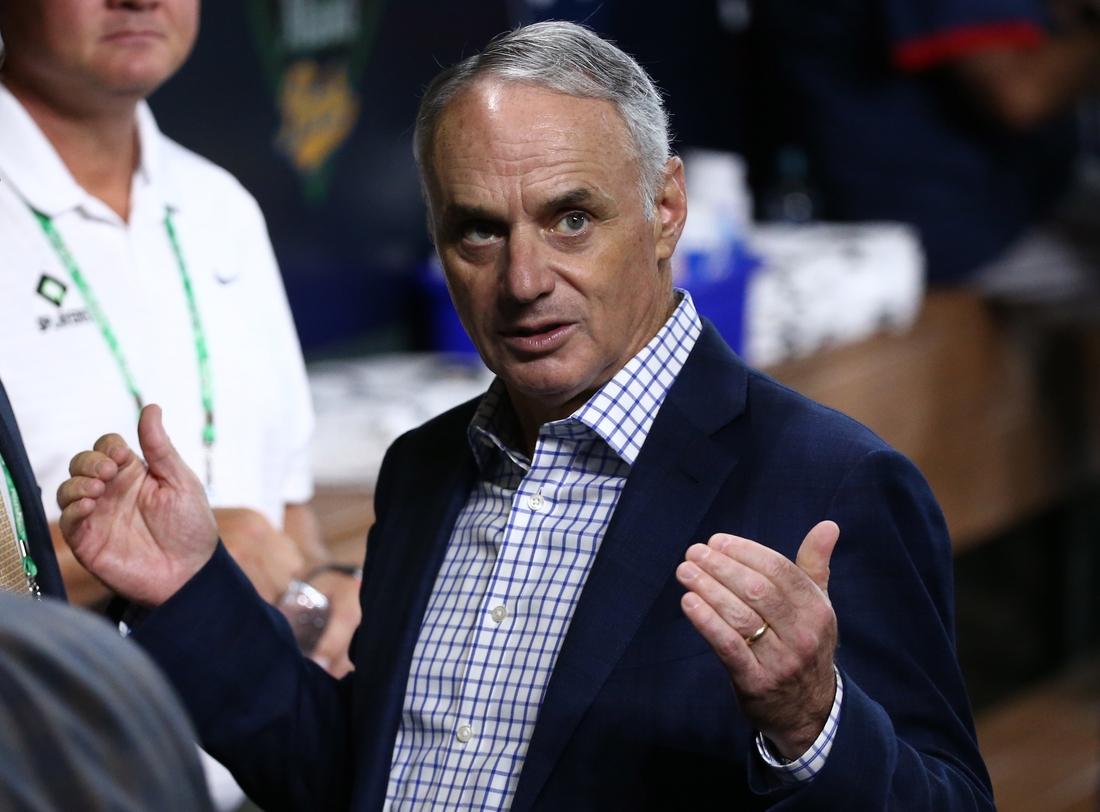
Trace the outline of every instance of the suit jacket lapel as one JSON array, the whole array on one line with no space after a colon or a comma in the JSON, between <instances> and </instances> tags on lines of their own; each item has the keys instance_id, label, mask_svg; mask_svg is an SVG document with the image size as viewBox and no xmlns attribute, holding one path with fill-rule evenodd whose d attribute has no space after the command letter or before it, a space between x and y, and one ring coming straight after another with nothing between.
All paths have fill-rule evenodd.
<instances>
[{"instance_id":1,"label":"suit jacket lapel","mask_svg":"<svg viewBox=\"0 0 1100 812\"><path fill-rule=\"evenodd\" d=\"M736 456L710 438L710 434L744 411L747 372L708 324L661 409L628 480L580 598L548 686L512 806L513 812L528 812L571 735L621 657L655 599L672 576L719 489L736 465Z\"/></svg>"},{"instance_id":2,"label":"suit jacket lapel","mask_svg":"<svg viewBox=\"0 0 1100 812\"><path fill-rule=\"evenodd\" d=\"M41 494L30 467L15 418L5 391L0 383L0 450L13 478L23 508L30 554L38 569L37 579L43 594L65 599L66 595L54 552L48 524L42 507Z\"/></svg>"}]
</instances>

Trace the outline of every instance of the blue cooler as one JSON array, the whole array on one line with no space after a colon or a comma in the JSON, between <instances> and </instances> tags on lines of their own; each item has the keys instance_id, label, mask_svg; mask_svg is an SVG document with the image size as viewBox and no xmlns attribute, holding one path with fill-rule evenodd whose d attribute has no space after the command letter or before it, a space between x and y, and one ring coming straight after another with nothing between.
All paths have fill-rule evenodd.
<instances>
[{"instance_id":1,"label":"blue cooler","mask_svg":"<svg viewBox=\"0 0 1100 812\"><path fill-rule=\"evenodd\" d=\"M427 301L430 312L431 337L430 346L432 350L466 357L472 360L478 357L476 349L466 332L455 309L437 256L433 254L421 264L418 274L418 281Z\"/></svg>"},{"instance_id":2,"label":"blue cooler","mask_svg":"<svg viewBox=\"0 0 1100 812\"><path fill-rule=\"evenodd\" d=\"M699 314L709 319L732 349L740 356L745 348L745 315L748 283L752 273L761 265L761 260L751 253L744 242L736 241L731 246L727 260L719 270L715 268L715 261L712 255L700 252L688 253L681 267L677 285L687 289L691 294Z\"/></svg>"}]
</instances>

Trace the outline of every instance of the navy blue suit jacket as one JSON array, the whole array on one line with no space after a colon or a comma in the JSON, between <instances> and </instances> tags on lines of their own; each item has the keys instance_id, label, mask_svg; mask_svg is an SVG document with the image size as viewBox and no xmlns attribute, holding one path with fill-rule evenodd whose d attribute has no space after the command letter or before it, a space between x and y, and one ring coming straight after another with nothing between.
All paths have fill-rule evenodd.
<instances>
[{"instance_id":1,"label":"navy blue suit jacket","mask_svg":"<svg viewBox=\"0 0 1100 812\"><path fill-rule=\"evenodd\" d=\"M954 652L951 553L947 531L933 496L916 468L863 427L743 366L708 324L661 409L629 478L585 586L549 683L512 806L512 810L923 810L990 810L994 807ZM465 431L476 404L468 403L403 436L390 448L380 474L361 597L364 619L354 646L355 673L339 683L297 654L287 625L260 601L222 547L203 570L140 627L136 635L171 676L194 715L204 746L230 766L247 791L267 810L381 810L414 646L451 531L477 475ZM793 558L807 530L827 517L840 525L829 590L840 623L837 662L847 685L838 736L825 768L809 786L779 789L753 749L753 733L739 712L724 667L681 612L675 570L689 546L721 531L756 539Z\"/></svg>"},{"instance_id":2,"label":"navy blue suit jacket","mask_svg":"<svg viewBox=\"0 0 1100 812\"><path fill-rule=\"evenodd\" d=\"M0 384L0 452L12 476L21 502L28 539L29 552L38 569L37 579L43 594L65 599L66 595L54 551L48 525L42 506L41 493L33 474L10 403L1 382Z\"/></svg>"}]
</instances>

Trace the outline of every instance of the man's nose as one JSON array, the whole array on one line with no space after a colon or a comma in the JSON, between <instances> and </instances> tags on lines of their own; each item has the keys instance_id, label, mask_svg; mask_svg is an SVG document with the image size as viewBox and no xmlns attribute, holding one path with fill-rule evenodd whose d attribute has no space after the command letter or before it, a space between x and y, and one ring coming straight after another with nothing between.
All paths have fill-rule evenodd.
<instances>
[{"instance_id":1,"label":"man's nose","mask_svg":"<svg viewBox=\"0 0 1100 812\"><path fill-rule=\"evenodd\" d=\"M548 248L537 233L530 233L524 229L514 229L508 239L505 266L501 283L510 299L521 302L531 302L552 291L555 283L553 272L550 267L547 254Z\"/></svg>"}]
</instances>

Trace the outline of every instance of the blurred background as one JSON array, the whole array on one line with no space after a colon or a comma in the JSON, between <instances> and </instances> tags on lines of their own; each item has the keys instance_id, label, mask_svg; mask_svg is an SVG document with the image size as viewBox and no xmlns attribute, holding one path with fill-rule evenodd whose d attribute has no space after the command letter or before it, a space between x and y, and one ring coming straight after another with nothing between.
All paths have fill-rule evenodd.
<instances>
[{"instance_id":1,"label":"blurred background","mask_svg":"<svg viewBox=\"0 0 1100 812\"><path fill-rule=\"evenodd\" d=\"M1094 810L1100 773L1098 696L1100 397L1097 166L1100 13L1086 2L1047 5L1045 0L836 0L400 0L222 0L206 3L194 57L150 101L164 133L230 170L258 200L266 216L310 371L317 413L317 507L327 541L340 560L361 562L374 476L385 448L399 433L483 390L490 378L461 333L432 255L410 146L418 97L434 74L516 24L553 17L584 22L634 54L666 93L678 151L686 160L691 214L675 267L679 281L748 361L809 396L862 420L919 465L942 504L955 543L959 655L977 714L979 734L1002 812Z\"/></svg>"}]
</instances>

